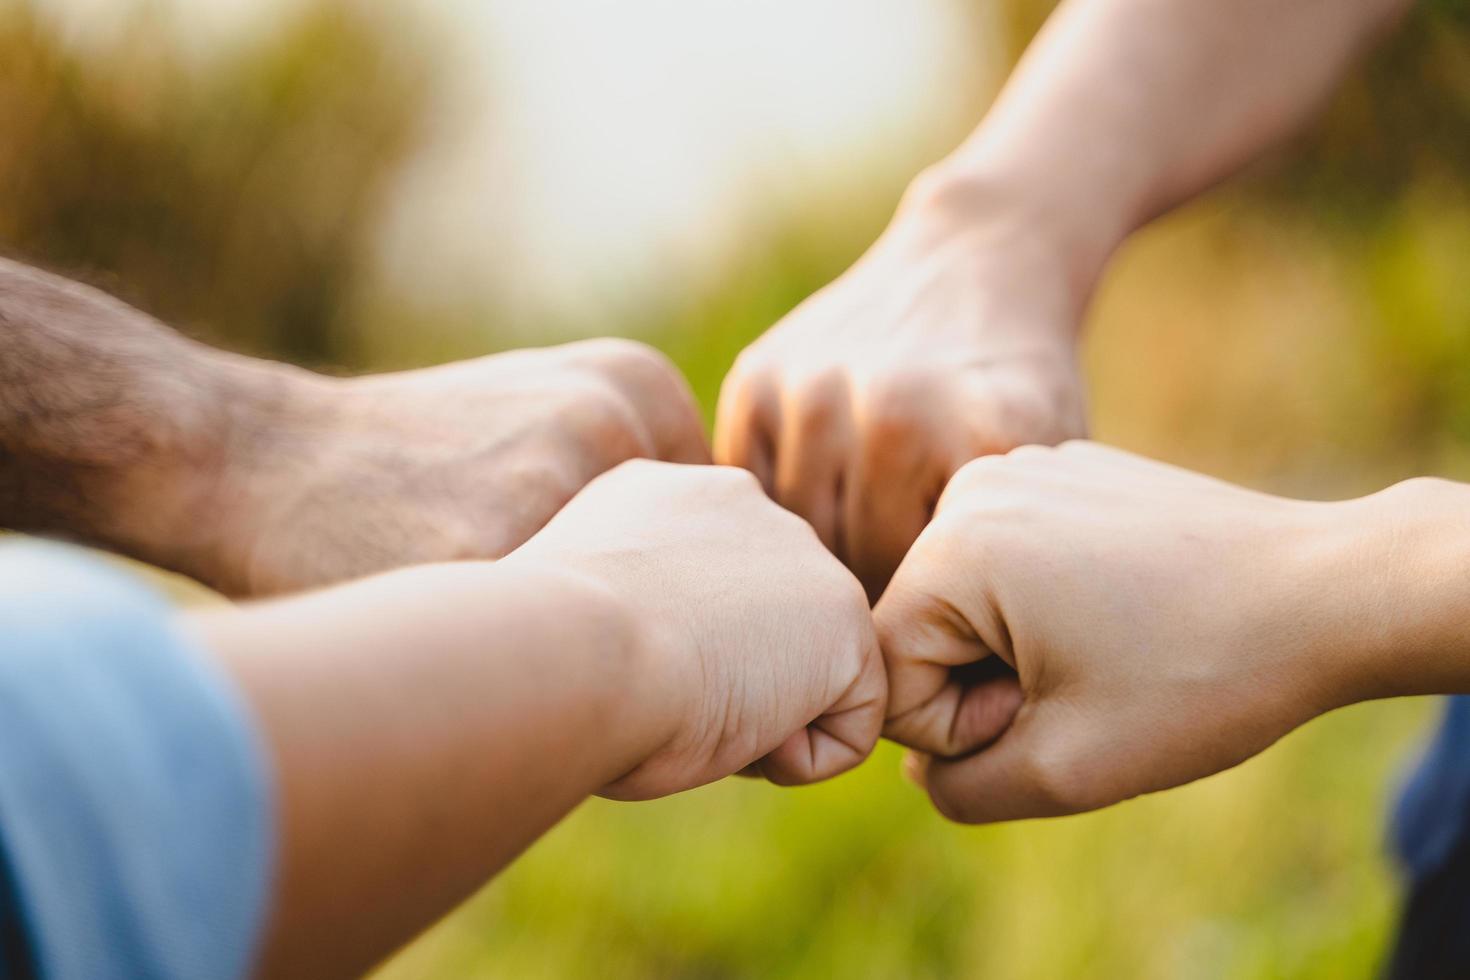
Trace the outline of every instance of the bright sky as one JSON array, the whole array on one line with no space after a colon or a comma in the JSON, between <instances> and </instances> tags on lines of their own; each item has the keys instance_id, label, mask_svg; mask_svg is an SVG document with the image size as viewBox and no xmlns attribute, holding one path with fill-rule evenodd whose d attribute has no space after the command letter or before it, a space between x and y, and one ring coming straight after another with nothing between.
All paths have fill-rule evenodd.
<instances>
[{"instance_id":1,"label":"bright sky","mask_svg":"<svg viewBox=\"0 0 1470 980\"><path fill-rule=\"evenodd\" d=\"M934 150L935 123L992 78L984 17L993 4L948 0L419 0L424 15L446 19L453 96L437 142L411 170L388 228L383 252L390 271L439 291L473 291L492 262L537 305L580 304L610 285L633 292L662 287L673 255L695 276L718 260L755 208L796 200L840 174L856 179L875 166ZM172 0L202 50L238 39L300 0ZM122 5L117 0L49 0L81 36L104 27Z\"/></svg>"}]
</instances>

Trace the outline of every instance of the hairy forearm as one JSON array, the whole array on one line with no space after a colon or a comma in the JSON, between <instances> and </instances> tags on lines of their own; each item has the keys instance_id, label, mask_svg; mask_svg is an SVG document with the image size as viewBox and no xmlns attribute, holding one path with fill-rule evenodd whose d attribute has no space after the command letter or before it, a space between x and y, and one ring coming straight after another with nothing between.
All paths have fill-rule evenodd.
<instances>
[{"instance_id":1,"label":"hairy forearm","mask_svg":"<svg viewBox=\"0 0 1470 980\"><path fill-rule=\"evenodd\" d=\"M639 697L633 632L610 597L582 580L543 569L470 563L405 570L298 599L195 616L189 626L222 657L256 711L277 770L281 848L274 913L260 975L318 977L358 975L476 889L580 801L632 767L653 745L657 714Z\"/></svg>"},{"instance_id":2,"label":"hairy forearm","mask_svg":"<svg viewBox=\"0 0 1470 980\"><path fill-rule=\"evenodd\" d=\"M194 343L102 292L16 263L0 260L0 526L23 531L65 535L185 571L199 573L213 520L214 490L241 442L264 436L264 419L283 396L290 370L218 352Z\"/></svg>"},{"instance_id":3,"label":"hairy forearm","mask_svg":"<svg viewBox=\"0 0 1470 980\"><path fill-rule=\"evenodd\" d=\"M1293 131L1323 102L1356 55L1395 19L1408 0L1301 0L1065 0L1028 50L985 121L959 149L925 176L930 192L1015 210L1019 221L1045 230L1066 257L1066 271L1078 293L1089 293L1109 255L1133 229L1230 174Z\"/></svg>"}]
</instances>

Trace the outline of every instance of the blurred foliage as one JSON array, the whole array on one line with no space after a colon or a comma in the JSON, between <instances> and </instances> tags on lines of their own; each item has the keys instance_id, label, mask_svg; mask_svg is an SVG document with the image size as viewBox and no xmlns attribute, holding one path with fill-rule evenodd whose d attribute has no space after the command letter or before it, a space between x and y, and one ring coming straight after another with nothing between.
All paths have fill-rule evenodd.
<instances>
[{"instance_id":1,"label":"blurred foliage","mask_svg":"<svg viewBox=\"0 0 1470 980\"><path fill-rule=\"evenodd\" d=\"M1359 223L1385 218L1421 178L1428 175L1470 186L1470 0L1419 0L1345 83L1323 116L1281 152L1259 166L1253 186L1276 206L1302 208L1336 220ZM1019 56L1056 5L1055 0L1006 0L1007 41L1013 61Z\"/></svg>"},{"instance_id":2,"label":"blurred foliage","mask_svg":"<svg viewBox=\"0 0 1470 980\"><path fill-rule=\"evenodd\" d=\"M482 975L522 978L928 977L1337 978L1370 976L1392 924L1395 891L1379 845L1385 786L1428 713L1424 701L1363 705L1315 724L1244 767L1180 791L1069 820L980 829L947 827L897 775L896 752L886 749L852 776L795 793L737 780L652 805L588 804L481 895L383 969L387 978ZM1097 435L1114 443L1266 488L1323 496L1356 494L1421 471L1470 479L1470 21L1465 0L1428 3L1353 78L1319 124L1246 176L1145 231L1122 253L1095 306L1087 358ZM437 91L436 59L408 18L344 0L304 4L275 30L203 65L191 62L146 18L116 42L78 52L22 0L0 3L0 249L96 280L172 322L231 346L317 364L359 367L475 355L511 342L495 324L493 283L477 309L443 311L460 326L438 329L373 281L373 239L394 179L424 138L423 121ZM672 282L667 296L615 296L595 329L647 337L684 367L708 412L728 365L745 344L858 255L885 221L898 188L854 173L814 191L802 208L753 223L719 283L693 290ZM1009 0L1010 37L1017 53L1051 5ZM589 326L549 324L547 340L589 330Z\"/></svg>"},{"instance_id":3,"label":"blurred foliage","mask_svg":"<svg viewBox=\"0 0 1470 980\"><path fill-rule=\"evenodd\" d=\"M405 156L418 142L417 126L433 77L411 31L391 31L350 2L307 5L278 31L205 66L191 64L168 40L168 26L142 8L124 33L97 49L64 46L47 20L24 0L0 0L0 232L0 246L18 258L91 279L166 320L233 347L317 363L351 359L336 313L365 273L381 198Z\"/></svg>"},{"instance_id":4,"label":"blurred foliage","mask_svg":"<svg viewBox=\"0 0 1470 980\"><path fill-rule=\"evenodd\" d=\"M1098 430L1107 438L1232 476L1306 493L1363 491L1392 478L1424 471L1470 479L1470 106L1470 0L1420 1L1349 77L1318 120L1225 187L1141 234L1114 268L1094 315L1092 375L1099 392ZM1018 56L1056 4L1045 0L1008 0L1011 54ZM1141 391L1122 380L1147 377L1151 391ZM1149 371L1160 364L1185 367L1182 372Z\"/></svg>"},{"instance_id":5,"label":"blurred foliage","mask_svg":"<svg viewBox=\"0 0 1470 980\"><path fill-rule=\"evenodd\" d=\"M824 785L791 791L737 779L648 806L592 801L543 840L500 880L382 970L379 978L462 977L722 980L726 978L939 978L1197 980L1340 980L1371 977L1393 921L1392 887L1377 855L1382 787L1423 705L1364 705L1325 719L1239 769L1183 789L1084 817L983 828L946 826L916 789L898 779L898 752L887 745L855 773Z\"/></svg>"}]
</instances>

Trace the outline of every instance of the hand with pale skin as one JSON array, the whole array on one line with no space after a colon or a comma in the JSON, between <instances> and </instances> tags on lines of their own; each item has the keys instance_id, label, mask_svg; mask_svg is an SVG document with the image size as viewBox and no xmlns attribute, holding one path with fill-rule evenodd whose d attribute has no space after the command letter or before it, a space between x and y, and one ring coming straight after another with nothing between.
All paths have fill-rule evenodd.
<instances>
[{"instance_id":1,"label":"hand with pale skin","mask_svg":"<svg viewBox=\"0 0 1470 980\"><path fill-rule=\"evenodd\" d=\"M788 785L831 777L861 762L878 738L886 699L883 667L863 590L802 521L769 501L749 474L733 469L633 461L597 478L525 546L498 563L468 562L405 569L305 596L188 615L185 624L233 673L257 718L277 776L281 853L271 924L259 973L271 977L355 977L473 891L591 793L637 800L678 792L745 770Z\"/></svg>"},{"instance_id":2,"label":"hand with pale skin","mask_svg":"<svg viewBox=\"0 0 1470 980\"><path fill-rule=\"evenodd\" d=\"M1236 765L1308 720L1336 707L1374 697L1470 691L1470 487L1433 480L1412 481L1362 499L1324 504L1270 496L1091 443L1073 442L1054 449L1036 447L975 461L959 472L874 613L891 685L886 735L919 751L912 769L943 814L960 821L982 822L1075 813L1184 783Z\"/></svg>"},{"instance_id":3,"label":"hand with pale skin","mask_svg":"<svg viewBox=\"0 0 1470 980\"><path fill-rule=\"evenodd\" d=\"M596 480L505 563L581 570L610 584L640 627L643 645L691 697L666 704L682 721L677 731L637 767L601 791L622 800L666 795L747 768L780 784L800 784L830 777L863 761L876 739L885 707L885 677L867 605L857 581L820 544L809 526L765 497L750 473L730 467L683 467L635 460Z\"/></svg>"},{"instance_id":4,"label":"hand with pale skin","mask_svg":"<svg viewBox=\"0 0 1470 980\"><path fill-rule=\"evenodd\" d=\"M716 460L752 469L776 500L809 520L827 545L855 571L875 598L927 520L941 489L960 466L974 457L1086 435L1085 399L1077 368L1079 335L1091 297L1117 248L1138 228L1229 175L1301 126L1359 54L1401 14L1408 0L1236 0L1064 0L1028 50L983 121L963 144L914 180L883 236L851 269L806 301L740 355L721 393L714 444Z\"/></svg>"},{"instance_id":5,"label":"hand with pale skin","mask_svg":"<svg viewBox=\"0 0 1470 980\"><path fill-rule=\"evenodd\" d=\"M341 379L222 352L191 342L104 293L0 259L0 527L77 538L189 575L231 595L261 595L311 587L408 564L504 556L531 536L589 480L625 460L639 456L697 464L709 460L702 423L686 383L665 357L645 345L623 340L597 340L497 355L419 371Z\"/></svg>"},{"instance_id":6,"label":"hand with pale skin","mask_svg":"<svg viewBox=\"0 0 1470 980\"><path fill-rule=\"evenodd\" d=\"M922 184L912 192L890 229L852 269L801 305L741 354L722 388L715 435L716 460L751 469L776 501L802 515L875 598L928 518L944 485L955 470L973 457L1084 434L1084 399L1074 337L1081 307L1038 233L1000 204Z\"/></svg>"}]
</instances>

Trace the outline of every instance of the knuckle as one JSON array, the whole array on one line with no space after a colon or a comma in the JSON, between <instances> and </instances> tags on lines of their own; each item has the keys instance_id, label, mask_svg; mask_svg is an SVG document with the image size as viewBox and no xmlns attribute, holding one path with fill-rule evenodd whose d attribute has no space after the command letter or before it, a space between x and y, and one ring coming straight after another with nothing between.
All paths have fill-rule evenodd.
<instances>
[{"instance_id":1,"label":"knuckle","mask_svg":"<svg viewBox=\"0 0 1470 980\"><path fill-rule=\"evenodd\" d=\"M757 344L746 348L737 355L726 376L728 385L734 386L735 390L741 390L757 379L765 378L773 373L770 359L762 351L758 342Z\"/></svg>"},{"instance_id":2,"label":"knuckle","mask_svg":"<svg viewBox=\"0 0 1470 980\"><path fill-rule=\"evenodd\" d=\"M835 607L841 610L846 621L860 624L865 634L871 629L871 612L866 593L858 580L833 557L823 549L822 555L826 559L832 574L832 587L835 600Z\"/></svg>"},{"instance_id":3,"label":"knuckle","mask_svg":"<svg viewBox=\"0 0 1470 980\"><path fill-rule=\"evenodd\" d=\"M832 368L806 377L792 386L792 403L799 433L807 437L818 437L826 434L838 426L848 409L849 386L844 373L840 369Z\"/></svg>"},{"instance_id":4,"label":"knuckle","mask_svg":"<svg viewBox=\"0 0 1470 980\"><path fill-rule=\"evenodd\" d=\"M1085 752L1069 738L1053 735L1036 741L1024 755L1020 768L1021 779L1043 808L1054 814L1076 813L1097 808L1106 802L1100 794Z\"/></svg>"},{"instance_id":5,"label":"knuckle","mask_svg":"<svg viewBox=\"0 0 1470 980\"><path fill-rule=\"evenodd\" d=\"M1085 413L1073 386L1054 382L1008 383L988 389L982 397L986 412L994 420L987 433L993 451L1003 451L1025 443L1055 444L1083 430L1082 417Z\"/></svg>"},{"instance_id":6,"label":"knuckle","mask_svg":"<svg viewBox=\"0 0 1470 980\"><path fill-rule=\"evenodd\" d=\"M654 348L642 342L625 338L607 337L583 341L576 345L591 362L612 368L633 368L662 367L667 364L667 359Z\"/></svg>"},{"instance_id":7,"label":"knuckle","mask_svg":"<svg viewBox=\"0 0 1470 980\"><path fill-rule=\"evenodd\" d=\"M737 375L733 373L727 375L721 386L718 402L716 431L718 440L722 435L728 436L733 429L750 430L760 425L762 417L776 400L775 388L768 378L749 375ZM747 440L739 440L739 444L748 448Z\"/></svg>"},{"instance_id":8,"label":"knuckle","mask_svg":"<svg viewBox=\"0 0 1470 980\"><path fill-rule=\"evenodd\" d=\"M865 386L862 399L863 407L862 413L864 434L869 443L884 446L906 443L922 425L924 408L933 399L935 380L917 371L886 374L871 381Z\"/></svg>"},{"instance_id":9,"label":"knuckle","mask_svg":"<svg viewBox=\"0 0 1470 980\"><path fill-rule=\"evenodd\" d=\"M952 822L962 824L977 824L983 821L973 801L966 795L957 793L948 787L936 787L931 784L927 789L932 805L943 818Z\"/></svg>"},{"instance_id":10,"label":"knuckle","mask_svg":"<svg viewBox=\"0 0 1470 980\"><path fill-rule=\"evenodd\" d=\"M623 397L609 385L602 383L589 383L578 387L574 395L568 398L560 413L563 426L578 444L613 458L625 458L647 450L644 437L635 412Z\"/></svg>"},{"instance_id":11,"label":"knuckle","mask_svg":"<svg viewBox=\"0 0 1470 980\"><path fill-rule=\"evenodd\" d=\"M635 392L647 391L662 394L681 383L679 370L666 355L646 343L624 338L600 338L581 342L586 361L595 371Z\"/></svg>"},{"instance_id":12,"label":"knuckle","mask_svg":"<svg viewBox=\"0 0 1470 980\"><path fill-rule=\"evenodd\" d=\"M873 610L874 629L885 661L890 668L906 666L914 658L914 637L918 620L919 604L916 600L916 593L911 593L908 584L896 579Z\"/></svg>"},{"instance_id":13,"label":"knuckle","mask_svg":"<svg viewBox=\"0 0 1470 980\"><path fill-rule=\"evenodd\" d=\"M646 493L650 490L656 492L666 488L670 465L645 458L636 456L617 463L594 478L600 485L619 488L631 493L632 488L641 487ZM642 485L654 482L657 486L650 488Z\"/></svg>"},{"instance_id":14,"label":"knuckle","mask_svg":"<svg viewBox=\"0 0 1470 980\"><path fill-rule=\"evenodd\" d=\"M810 554L820 555L824 559L832 557L822 544L818 533L806 517L784 506L763 497L759 505L768 513L768 518L774 527L778 527L791 538L792 547L808 549Z\"/></svg>"},{"instance_id":15,"label":"knuckle","mask_svg":"<svg viewBox=\"0 0 1470 980\"><path fill-rule=\"evenodd\" d=\"M1045 398L1035 392L1026 391L1010 393L997 399L992 406L997 418L997 433L1013 446L1045 441L1054 441L1053 426L1050 420L1053 413Z\"/></svg>"},{"instance_id":16,"label":"knuckle","mask_svg":"<svg viewBox=\"0 0 1470 980\"><path fill-rule=\"evenodd\" d=\"M643 457L634 457L623 462L616 467L614 472L625 478L647 478L662 475L674 468L671 464Z\"/></svg>"},{"instance_id":17,"label":"knuckle","mask_svg":"<svg viewBox=\"0 0 1470 980\"><path fill-rule=\"evenodd\" d=\"M710 465L684 468L689 478L707 484L712 491L722 492L736 498L745 497L749 498L758 497L764 500L764 493L759 481L751 471L740 467L730 466Z\"/></svg>"},{"instance_id":18,"label":"knuckle","mask_svg":"<svg viewBox=\"0 0 1470 980\"><path fill-rule=\"evenodd\" d=\"M1033 442L1018 445L1008 450L1001 458L1018 465L1043 465L1055 460L1057 456L1057 449L1048 445Z\"/></svg>"},{"instance_id":19,"label":"knuckle","mask_svg":"<svg viewBox=\"0 0 1470 980\"><path fill-rule=\"evenodd\" d=\"M953 474L946 488L945 496L958 495L962 496L984 491L1004 482L1008 477L1015 462L1002 455L983 455L966 462Z\"/></svg>"},{"instance_id":20,"label":"knuckle","mask_svg":"<svg viewBox=\"0 0 1470 980\"><path fill-rule=\"evenodd\" d=\"M1045 459L1052 457L1056 451L1054 447L1039 443L1024 443L1010 449L1005 455L1016 461L1033 461Z\"/></svg>"}]
</instances>

